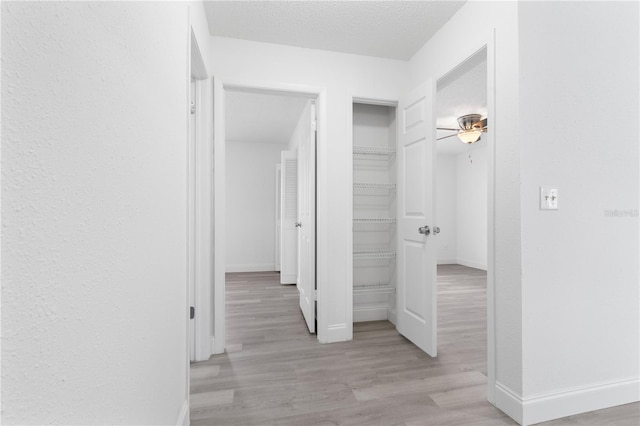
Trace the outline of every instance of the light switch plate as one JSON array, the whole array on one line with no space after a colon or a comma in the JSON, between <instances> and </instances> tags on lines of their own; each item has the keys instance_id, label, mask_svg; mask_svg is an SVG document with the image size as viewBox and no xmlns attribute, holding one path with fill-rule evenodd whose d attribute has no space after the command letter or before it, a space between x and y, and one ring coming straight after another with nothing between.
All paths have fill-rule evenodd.
<instances>
[{"instance_id":1,"label":"light switch plate","mask_svg":"<svg viewBox=\"0 0 640 426\"><path fill-rule=\"evenodd\" d=\"M550 189L545 189L544 187L540 187L540 210L558 210L558 189L554 188Z\"/></svg>"}]
</instances>

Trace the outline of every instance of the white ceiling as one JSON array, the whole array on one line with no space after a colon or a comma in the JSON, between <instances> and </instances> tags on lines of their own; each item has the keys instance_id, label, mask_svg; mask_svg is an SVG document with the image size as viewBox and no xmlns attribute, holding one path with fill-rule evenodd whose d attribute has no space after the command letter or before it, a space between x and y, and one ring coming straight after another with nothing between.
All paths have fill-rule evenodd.
<instances>
[{"instance_id":1,"label":"white ceiling","mask_svg":"<svg viewBox=\"0 0 640 426\"><path fill-rule=\"evenodd\" d=\"M308 99L304 97L275 93L256 93L241 91L226 91L226 107L225 130L228 141L254 142L286 144L290 137ZM486 52L482 51L472 57L440 80L437 85L436 105L437 127L458 128L457 118L462 115L474 113L487 117L487 73ZM485 143L483 139L471 145L464 144L455 136L437 142L438 153L456 155L481 146ZM437 131L437 138L454 133L448 131Z\"/></svg>"},{"instance_id":2,"label":"white ceiling","mask_svg":"<svg viewBox=\"0 0 640 426\"><path fill-rule=\"evenodd\" d=\"M287 144L293 132L308 98L274 93L257 93L238 91L225 91L225 133L227 142L254 142L280 144Z\"/></svg>"},{"instance_id":3,"label":"white ceiling","mask_svg":"<svg viewBox=\"0 0 640 426\"><path fill-rule=\"evenodd\" d=\"M397 59L408 59L463 5L463 1L210 1L204 1L211 35ZM285 95L228 91L226 98L226 132L228 141L262 142L284 144L288 142L307 99ZM486 52L481 52L468 60L438 82L437 101L437 126L458 128L457 117L472 113L487 114L486 90ZM482 140L470 146L462 143L456 136L438 142L438 152L457 154L484 144ZM438 138L452 133L438 131Z\"/></svg>"},{"instance_id":4,"label":"white ceiling","mask_svg":"<svg viewBox=\"0 0 640 426\"><path fill-rule=\"evenodd\" d=\"M466 1L459 1L271 1L205 1L204 5L211 35L363 55L404 60L410 59L420 47L448 21Z\"/></svg>"}]
</instances>

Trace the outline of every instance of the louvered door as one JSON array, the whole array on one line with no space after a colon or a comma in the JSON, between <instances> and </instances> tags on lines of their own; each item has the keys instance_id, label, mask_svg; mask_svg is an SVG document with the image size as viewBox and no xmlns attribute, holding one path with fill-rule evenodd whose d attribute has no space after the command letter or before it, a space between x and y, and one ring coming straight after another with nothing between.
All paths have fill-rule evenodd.
<instances>
[{"instance_id":1,"label":"louvered door","mask_svg":"<svg viewBox=\"0 0 640 426\"><path fill-rule=\"evenodd\" d=\"M297 276L298 236L296 226L298 211L297 199L298 195L297 182L298 178L297 169L297 156L295 151L282 151L281 156L281 216L280 220L281 230L280 255L281 269L281 284L296 284Z\"/></svg>"}]
</instances>

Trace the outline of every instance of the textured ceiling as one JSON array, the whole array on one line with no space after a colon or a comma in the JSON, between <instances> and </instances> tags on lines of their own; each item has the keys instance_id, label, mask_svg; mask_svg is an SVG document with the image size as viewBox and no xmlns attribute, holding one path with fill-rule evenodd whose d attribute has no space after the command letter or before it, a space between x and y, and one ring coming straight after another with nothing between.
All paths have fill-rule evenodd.
<instances>
[{"instance_id":1,"label":"textured ceiling","mask_svg":"<svg viewBox=\"0 0 640 426\"><path fill-rule=\"evenodd\" d=\"M226 140L230 142L253 142L283 144L287 145L308 98L276 94L255 93L239 91L225 91L225 130Z\"/></svg>"},{"instance_id":2,"label":"textured ceiling","mask_svg":"<svg viewBox=\"0 0 640 426\"><path fill-rule=\"evenodd\" d=\"M256 93L241 91L226 91L226 137L228 141L255 142L287 144L307 100L307 98L275 93ZM437 126L457 128L457 117L474 112L487 117L487 73L486 52L482 51L475 55L438 81L437 87L436 104ZM462 144L456 136L438 142L438 152L446 154L458 154L482 145L483 140L471 145ZM448 131L438 131L437 137L453 134Z\"/></svg>"},{"instance_id":3,"label":"textured ceiling","mask_svg":"<svg viewBox=\"0 0 640 426\"><path fill-rule=\"evenodd\" d=\"M446 23L465 2L460 1L251 1L204 1L211 35L363 55L408 60L439 29Z\"/></svg>"},{"instance_id":4,"label":"textured ceiling","mask_svg":"<svg viewBox=\"0 0 640 426\"><path fill-rule=\"evenodd\" d=\"M211 35L396 59L409 59L462 5L465 1L204 1ZM227 141L286 143L293 131L306 100L290 96L241 92L227 92L226 107L226 125ZM457 117L471 113L486 115L486 52L481 52L468 60L438 82L437 103L437 127L457 127ZM437 143L439 152L455 154L471 148L454 137ZM439 132L438 137L452 132Z\"/></svg>"},{"instance_id":5,"label":"textured ceiling","mask_svg":"<svg viewBox=\"0 0 640 426\"><path fill-rule=\"evenodd\" d=\"M487 70L486 51L483 50L470 58L437 82L436 106L437 127L458 128L457 118L463 115L474 113L481 114L483 118L487 116ZM438 152L449 154L458 154L485 144L483 139L471 145L464 144L456 136L438 141ZM447 136L455 132L447 131L437 131L437 137Z\"/></svg>"}]
</instances>

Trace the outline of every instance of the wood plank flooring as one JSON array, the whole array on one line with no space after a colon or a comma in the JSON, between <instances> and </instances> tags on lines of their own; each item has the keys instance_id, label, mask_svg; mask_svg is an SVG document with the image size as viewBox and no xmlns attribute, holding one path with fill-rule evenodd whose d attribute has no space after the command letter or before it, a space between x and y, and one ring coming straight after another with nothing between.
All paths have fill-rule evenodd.
<instances>
[{"instance_id":1,"label":"wood plank flooring","mask_svg":"<svg viewBox=\"0 0 640 426\"><path fill-rule=\"evenodd\" d=\"M398 334L391 322L381 321L354 324L354 341L322 345L317 342L316 336L308 333L298 305L298 294L295 286L281 286L277 273L236 273L227 275L227 352L191 366L191 425L508 425L517 424L486 401L486 274L482 271L455 265L439 266L439 355L432 359ZM547 423L555 425L639 425L640 421L640 403L584 414Z\"/></svg>"}]
</instances>

